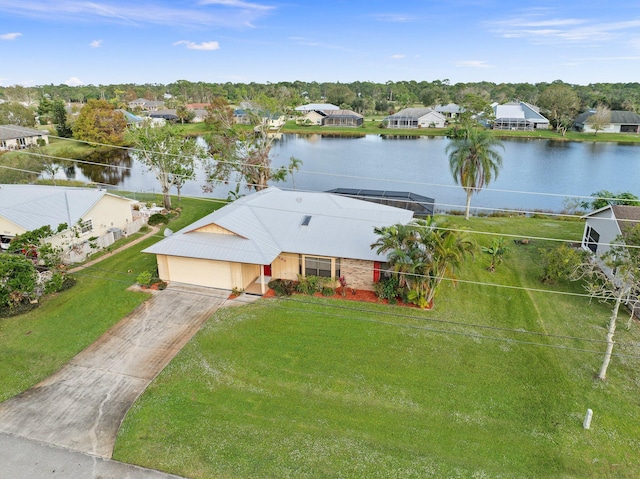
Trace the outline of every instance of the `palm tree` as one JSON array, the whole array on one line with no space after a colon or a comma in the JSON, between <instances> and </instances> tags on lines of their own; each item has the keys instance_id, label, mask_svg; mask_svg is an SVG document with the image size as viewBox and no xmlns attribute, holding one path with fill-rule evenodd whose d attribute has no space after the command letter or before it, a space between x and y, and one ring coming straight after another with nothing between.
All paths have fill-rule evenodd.
<instances>
[{"instance_id":1,"label":"palm tree","mask_svg":"<svg viewBox=\"0 0 640 479\"><path fill-rule=\"evenodd\" d=\"M495 148L499 147L504 148L501 142L492 136L490 132L481 128L468 127L463 138L453 140L445 149L449 156L450 168L456 184L460 184L467 194L465 219L469 219L470 203L472 194L476 193L498 176L499 171L502 166L502 158Z\"/></svg>"},{"instance_id":2,"label":"palm tree","mask_svg":"<svg viewBox=\"0 0 640 479\"><path fill-rule=\"evenodd\" d=\"M422 308L431 306L439 285L446 276L450 276L461 264L466 255L473 252L474 243L462 235L445 227L436 225L432 217L421 220L416 220L406 225L399 224L375 229L378 239L371 247L376 249L377 254L387 253L387 260L398 280L399 286L406 289L408 300Z\"/></svg>"}]
</instances>

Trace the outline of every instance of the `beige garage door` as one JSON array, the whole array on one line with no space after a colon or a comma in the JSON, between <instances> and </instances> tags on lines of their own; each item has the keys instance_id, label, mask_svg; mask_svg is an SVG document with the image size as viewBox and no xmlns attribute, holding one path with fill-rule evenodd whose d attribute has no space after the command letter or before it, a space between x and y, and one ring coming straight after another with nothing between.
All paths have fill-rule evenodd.
<instances>
[{"instance_id":1,"label":"beige garage door","mask_svg":"<svg viewBox=\"0 0 640 479\"><path fill-rule=\"evenodd\" d=\"M170 281L224 289L232 289L231 265L229 263L210 260L202 260L190 258L178 257L168 257L168 265Z\"/></svg>"}]
</instances>

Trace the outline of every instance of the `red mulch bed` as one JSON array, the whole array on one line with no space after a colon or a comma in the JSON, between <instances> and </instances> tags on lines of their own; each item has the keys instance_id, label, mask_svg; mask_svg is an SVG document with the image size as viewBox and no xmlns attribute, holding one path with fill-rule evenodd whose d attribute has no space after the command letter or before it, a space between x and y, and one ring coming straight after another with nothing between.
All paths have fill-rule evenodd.
<instances>
[{"instance_id":1,"label":"red mulch bed","mask_svg":"<svg viewBox=\"0 0 640 479\"><path fill-rule=\"evenodd\" d=\"M346 293L343 297L340 287L336 289L336 293L332 296L324 296L320 293L317 293L313 296L320 297L324 297L334 299L340 299L352 301L375 303L388 304L388 300L378 298L375 292L363 290L356 290L353 292L349 287ZM275 292L269 288L262 298L269 298L276 297ZM397 306L410 307L416 308L415 304L408 303L404 303L399 299L396 304Z\"/></svg>"}]
</instances>

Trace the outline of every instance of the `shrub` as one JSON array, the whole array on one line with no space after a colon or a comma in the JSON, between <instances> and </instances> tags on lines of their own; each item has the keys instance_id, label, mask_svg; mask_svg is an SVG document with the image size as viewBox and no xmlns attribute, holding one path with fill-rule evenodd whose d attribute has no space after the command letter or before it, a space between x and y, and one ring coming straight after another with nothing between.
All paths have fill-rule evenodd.
<instances>
[{"instance_id":1,"label":"shrub","mask_svg":"<svg viewBox=\"0 0 640 479\"><path fill-rule=\"evenodd\" d=\"M541 279L542 283L553 284L560 280L567 280L579 265L587 260L589 253L581 249L573 248L564 244L557 247L548 249L539 249L541 257L543 269L543 273Z\"/></svg>"},{"instance_id":2,"label":"shrub","mask_svg":"<svg viewBox=\"0 0 640 479\"><path fill-rule=\"evenodd\" d=\"M395 300L398 295L399 289L399 284L397 278L394 276L389 276L391 277L383 278L375 284L375 292L379 299L386 299L395 303Z\"/></svg>"},{"instance_id":3,"label":"shrub","mask_svg":"<svg viewBox=\"0 0 640 479\"><path fill-rule=\"evenodd\" d=\"M306 276L298 275L298 284L296 288L297 292L304 294L312 295L319 292L321 293L324 287L325 283L325 278L317 276Z\"/></svg>"},{"instance_id":4,"label":"shrub","mask_svg":"<svg viewBox=\"0 0 640 479\"><path fill-rule=\"evenodd\" d=\"M155 213L149 217L148 224L148 225L153 226L161 224L167 224L169 220L169 215L164 215L160 213Z\"/></svg>"},{"instance_id":5,"label":"shrub","mask_svg":"<svg viewBox=\"0 0 640 479\"><path fill-rule=\"evenodd\" d=\"M277 296L291 296L296 290L296 282L291 280L283 279L274 279L268 282L268 287L274 291Z\"/></svg>"},{"instance_id":6,"label":"shrub","mask_svg":"<svg viewBox=\"0 0 640 479\"><path fill-rule=\"evenodd\" d=\"M335 293L335 288L328 286L324 286L321 292L323 296L333 296Z\"/></svg>"},{"instance_id":7,"label":"shrub","mask_svg":"<svg viewBox=\"0 0 640 479\"><path fill-rule=\"evenodd\" d=\"M149 286L151 284L152 278L152 273L148 271L143 271L137 276L137 280L138 284L145 286Z\"/></svg>"}]
</instances>

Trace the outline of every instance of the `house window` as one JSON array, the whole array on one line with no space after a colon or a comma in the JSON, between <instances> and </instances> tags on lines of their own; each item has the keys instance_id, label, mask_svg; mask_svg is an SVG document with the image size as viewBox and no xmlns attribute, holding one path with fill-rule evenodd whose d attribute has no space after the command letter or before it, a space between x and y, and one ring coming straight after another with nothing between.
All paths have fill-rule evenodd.
<instances>
[{"instance_id":1,"label":"house window","mask_svg":"<svg viewBox=\"0 0 640 479\"><path fill-rule=\"evenodd\" d=\"M79 223L81 234L85 234L91 232L93 228L92 225L92 220L90 219L88 220L84 220Z\"/></svg>"},{"instance_id":2,"label":"house window","mask_svg":"<svg viewBox=\"0 0 640 479\"><path fill-rule=\"evenodd\" d=\"M340 275L340 259L325 258L309 256L305 256L302 260L302 268L305 276L317 276L338 278Z\"/></svg>"},{"instance_id":3,"label":"house window","mask_svg":"<svg viewBox=\"0 0 640 479\"><path fill-rule=\"evenodd\" d=\"M590 226L587 226L586 236L586 246L594 253L596 253L598 247L598 243L600 238L600 234L594 229Z\"/></svg>"}]
</instances>

